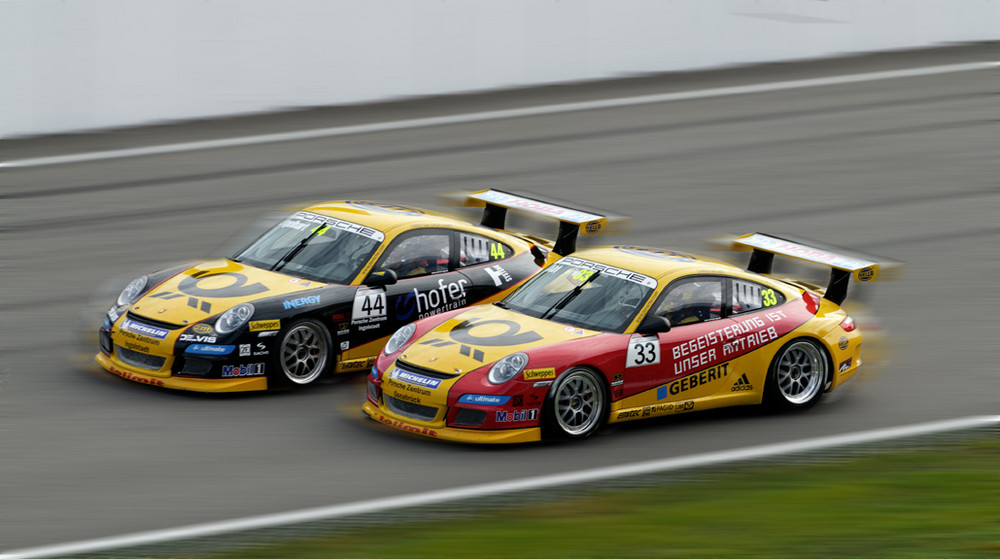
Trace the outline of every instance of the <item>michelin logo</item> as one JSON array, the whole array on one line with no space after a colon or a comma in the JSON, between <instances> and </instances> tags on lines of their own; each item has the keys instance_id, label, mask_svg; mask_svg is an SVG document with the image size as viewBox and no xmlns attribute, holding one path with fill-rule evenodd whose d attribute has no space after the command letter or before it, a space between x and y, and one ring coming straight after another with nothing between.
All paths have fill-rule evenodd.
<instances>
[{"instance_id":1,"label":"michelin logo","mask_svg":"<svg viewBox=\"0 0 1000 559\"><path fill-rule=\"evenodd\" d=\"M394 370L391 376L396 379L413 385L420 386L428 388L435 389L439 386L441 381L438 379L431 378L401 370Z\"/></svg>"}]
</instances>

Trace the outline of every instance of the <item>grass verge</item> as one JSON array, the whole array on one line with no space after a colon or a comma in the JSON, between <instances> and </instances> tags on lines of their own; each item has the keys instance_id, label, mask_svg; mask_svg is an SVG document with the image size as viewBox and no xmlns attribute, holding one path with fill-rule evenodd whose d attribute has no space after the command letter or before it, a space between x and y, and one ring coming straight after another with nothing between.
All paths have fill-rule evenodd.
<instances>
[{"instance_id":1,"label":"grass verge","mask_svg":"<svg viewBox=\"0 0 1000 559\"><path fill-rule=\"evenodd\" d=\"M213 559L291 557L307 559L337 557L396 557L419 558L458 557L530 559L553 557L790 558L835 557L870 558L1000 559L1000 438L992 437L914 450L899 450L844 459L791 464L752 464L713 469L682 483L658 483L611 491L594 490L526 506L507 508L473 517L401 522L353 529L330 537L315 537L212 555Z\"/></svg>"}]
</instances>

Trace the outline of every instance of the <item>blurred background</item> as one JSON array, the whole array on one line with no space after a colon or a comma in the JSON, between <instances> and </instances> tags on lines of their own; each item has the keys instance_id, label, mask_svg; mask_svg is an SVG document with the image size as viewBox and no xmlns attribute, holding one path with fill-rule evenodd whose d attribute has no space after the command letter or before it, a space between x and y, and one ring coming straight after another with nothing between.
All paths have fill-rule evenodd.
<instances>
[{"instance_id":1,"label":"blurred background","mask_svg":"<svg viewBox=\"0 0 1000 559\"><path fill-rule=\"evenodd\" d=\"M986 0L491 1L243 1L5 0L0 6L0 397L0 551L597 467L996 412L1000 388L994 351L998 302L992 285L1000 270L1000 155L996 124L1000 1ZM860 327L887 342L866 356L865 373L806 414L786 417L735 411L649 421L608 430L585 444L491 448L448 445L383 433L361 417L364 385L355 377L302 392L212 397L154 390L102 373L93 363L95 328L111 299L133 276L218 254L277 212L320 200L365 198L442 209L442 194L489 187L535 193L633 217L631 233L591 240L704 252L711 237L757 231L813 238L906 263L906 280L850 287Z\"/></svg>"}]
</instances>

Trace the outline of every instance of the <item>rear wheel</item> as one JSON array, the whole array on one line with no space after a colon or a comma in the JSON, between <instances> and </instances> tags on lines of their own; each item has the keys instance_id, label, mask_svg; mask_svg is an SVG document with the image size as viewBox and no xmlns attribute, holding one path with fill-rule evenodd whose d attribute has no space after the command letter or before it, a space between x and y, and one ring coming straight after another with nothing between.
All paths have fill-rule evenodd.
<instances>
[{"instance_id":1,"label":"rear wheel","mask_svg":"<svg viewBox=\"0 0 1000 559\"><path fill-rule=\"evenodd\" d=\"M547 399L543 418L547 435L565 438L585 438L596 432L606 419L608 404L607 390L603 381L594 371L583 368L573 368L563 374L555 383Z\"/></svg>"},{"instance_id":2,"label":"rear wheel","mask_svg":"<svg viewBox=\"0 0 1000 559\"><path fill-rule=\"evenodd\" d=\"M765 390L768 404L772 407L782 409L803 409L815 405L822 395L827 381L828 361L825 351L814 341L803 338L792 341L782 347L776 355L770 367Z\"/></svg>"},{"instance_id":3,"label":"rear wheel","mask_svg":"<svg viewBox=\"0 0 1000 559\"><path fill-rule=\"evenodd\" d=\"M278 378L279 384L287 386L303 386L311 384L318 380L326 370L331 359L332 342L329 333L322 324L314 320L306 319L292 324L282 335L277 358L280 374Z\"/></svg>"}]
</instances>

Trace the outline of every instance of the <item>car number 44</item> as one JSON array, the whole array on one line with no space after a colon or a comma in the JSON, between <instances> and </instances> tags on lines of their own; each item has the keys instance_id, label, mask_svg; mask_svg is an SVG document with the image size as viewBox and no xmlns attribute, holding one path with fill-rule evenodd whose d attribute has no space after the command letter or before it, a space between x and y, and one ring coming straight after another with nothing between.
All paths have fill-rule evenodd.
<instances>
[{"instance_id":1,"label":"car number 44","mask_svg":"<svg viewBox=\"0 0 1000 559\"><path fill-rule=\"evenodd\" d=\"M354 320L377 317L381 317L386 315L386 295L384 290L377 290L359 289L356 293L353 308L353 312L352 316Z\"/></svg>"}]
</instances>

